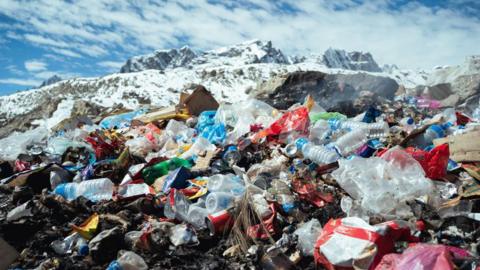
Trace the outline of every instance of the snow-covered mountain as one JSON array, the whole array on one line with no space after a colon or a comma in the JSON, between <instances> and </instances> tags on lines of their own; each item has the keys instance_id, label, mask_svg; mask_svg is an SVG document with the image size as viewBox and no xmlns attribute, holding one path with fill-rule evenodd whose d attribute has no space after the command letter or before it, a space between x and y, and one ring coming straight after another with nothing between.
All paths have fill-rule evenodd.
<instances>
[{"instance_id":1,"label":"snow-covered mountain","mask_svg":"<svg viewBox=\"0 0 480 270\"><path fill-rule=\"evenodd\" d=\"M39 88L53 84L62 80L62 78L56 75L54 75L52 76L41 83L41 85L37 88Z\"/></svg>"},{"instance_id":2,"label":"snow-covered mountain","mask_svg":"<svg viewBox=\"0 0 480 270\"><path fill-rule=\"evenodd\" d=\"M160 50L148 55L134 57L126 61L120 72L101 77L68 79L36 89L0 97L0 138L15 130L26 130L45 123L50 127L73 113L75 101L82 100L91 105L104 107L121 106L131 109L147 106L159 107L177 103L180 91L191 88L196 84L203 84L220 101L235 101L246 99L251 91L259 85L273 77L297 71L320 71L327 74L348 74L367 73L374 76L390 77L406 88L413 88L418 85L426 85L429 74L423 71L405 71L392 66L382 71L369 53L352 52L330 49L321 55L295 56L287 56L269 42L255 40L235 45L202 52L186 47L168 50ZM47 121L54 115L55 119Z\"/></svg>"}]
</instances>

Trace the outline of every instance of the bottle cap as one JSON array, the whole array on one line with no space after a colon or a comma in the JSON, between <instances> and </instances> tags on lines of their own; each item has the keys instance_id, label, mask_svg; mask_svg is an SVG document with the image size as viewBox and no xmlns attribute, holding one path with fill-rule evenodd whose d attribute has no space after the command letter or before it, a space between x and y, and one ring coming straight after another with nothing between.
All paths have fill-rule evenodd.
<instances>
[{"instance_id":1,"label":"bottle cap","mask_svg":"<svg viewBox=\"0 0 480 270\"><path fill-rule=\"evenodd\" d=\"M414 119L410 117L407 119L407 124L410 125L414 124Z\"/></svg>"}]
</instances>

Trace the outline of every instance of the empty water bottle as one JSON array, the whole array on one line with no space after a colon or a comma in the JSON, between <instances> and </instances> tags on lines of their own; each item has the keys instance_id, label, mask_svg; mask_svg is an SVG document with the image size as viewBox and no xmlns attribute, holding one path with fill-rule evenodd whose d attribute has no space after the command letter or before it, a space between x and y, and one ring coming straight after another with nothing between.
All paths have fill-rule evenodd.
<instances>
[{"instance_id":1,"label":"empty water bottle","mask_svg":"<svg viewBox=\"0 0 480 270\"><path fill-rule=\"evenodd\" d=\"M329 149L324 146L319 145L315 145L310 142L306 138L301 138L296 141L294 145L289 146L301 151L304 157L305 158L310 160L315 163L320 164L327 164L332 163L338 160L338 156L335 151Z\"/></svg>"},{"instance_id":2,"label":"empty water bottle","mask_svg":"<svg viewBox=\"0 0 480 270\"><path fill-rule=\"evenodd\" d=\"M275 196L277 200L277 201L282 207L285 212L290 213L295 207L295 200L294 196L289 187L284 181L280 180L276 180L272 182L271 193L276 195Z\"/></svg>"},{"instance_id":3,"label":"empty water bottle","mask_svg":"<svg viewBox=\"0 0 480 270\"><path fill-rule=\"evenodd\" d=\"M103 200L111 200L114 187L114 185L109 178L103 178L97 179L84 181L79 183L72 183L60 184L55 188L54 193L60 195L68 200L73 200L81 196L85 197L91 201L96 202Z\"/></svg>"},{"instance_id":4,"label":"empty water bottle","mask_svg":"<svg viewBox=\"0 0 480 270\"><path fill-rule=\"evenodd\" d=\"M243 194L245 189L243 182L239 177L232 174L228 174L224 175L220 174L216 174L208 178L207 187L209 191L214 192L226 192L231 194L235 196L239 196Z\"/></svg>"},{"instance_id":5,"label":"empty water bottle","mask_svg":"<svg viewBox=\"0 0 480 270\"><path fill-rule=\"evenodd\" d=\"M337 140L334 145L341 155L346 156L352 153L366 143L368 139L367 136L367 131L364 129L357 129L345 134L339 138Z\"/></svg>"},{"instance_id":6,"label":"empty water bottle","mask_svg":"<svg viewBox=\"0 0 480 270\"><path fill-rule=\"evenodd\" d=\"M389 130L389 124L383 121L381 122L371 123L367 125L368 135L369 138L384 138L388 136Z\"/></svg>"},{"instance_id":7,"label":"empty water bottle","mask_svg":"<svg viewBox=\"0 0 480 270\"><path fill-rule=\"evenodd\" d=\"M209 213L215 213L233 206L236 197L229 193L225 192L213 192L208 195L206 199L206 208Z\"/></svg>"}]
</instances>

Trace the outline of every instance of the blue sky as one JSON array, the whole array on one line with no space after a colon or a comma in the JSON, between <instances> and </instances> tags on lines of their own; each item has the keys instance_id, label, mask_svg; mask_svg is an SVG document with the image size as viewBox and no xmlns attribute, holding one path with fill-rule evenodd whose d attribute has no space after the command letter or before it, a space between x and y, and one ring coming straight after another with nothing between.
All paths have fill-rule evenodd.
<instances>
[{"instance_id":1,"label":"blue sky","mask_svg":"<svg viewBox=\"0 0 480 270\"><path fill-rule=\"evenodd\" d=\"M134 0L130 1L105 0L51 1L0 0L0 96L33 87L55 74L65 78L103 75L118 71L123 62L131 56L148 53L156 49L178 47L187 44L198 50L209 49L253 39L272 40L274 46L289 54L321 53L329 47L351 50L370 51L379 64L396 64L403 68L417 68L430 69L434 66L460 64L467 55L480 54L480 1L468 0L437 1L433 0L419 1L391 0L366 1L354 0L317 1L311 0L275 0L211 1L207 0L179 1Z\"/></svg>"}]
</instances>

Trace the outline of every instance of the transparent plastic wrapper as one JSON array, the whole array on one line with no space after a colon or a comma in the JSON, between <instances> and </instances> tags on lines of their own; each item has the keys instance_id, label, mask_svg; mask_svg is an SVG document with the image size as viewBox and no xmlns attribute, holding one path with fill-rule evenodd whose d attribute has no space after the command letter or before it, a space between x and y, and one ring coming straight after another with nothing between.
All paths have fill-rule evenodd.
<instances>
[{"instance_id":1,"label":"transparent plastic wrapper","mask_svg":"<svg viewBox=\"0 0 480 270\"><path fill-rule=\"evenodd\" d=\"M207 209L203 206L203 207L197 204L191 204L188 210L188 220L190 224L191 224L196 228L206 228L205 218L207 217L209 213L208 213Z\"/></svg>"},{"instance_id":2,"label":"transparent plastic wrapper","mask_svg":"<svg viewBox=\"0 0 480 270\"><path fill-rule=\"evenodd\" d=\"M125 144L129 149L130 153L140 157L146 157L148 154L156 149L156 146L151 141L144 137L138 137L127 141Z\"/></svg>"},{"instance_id":3,"label":"transparent plastic wrapper","mask_svg":"<svg viewBox=\"0 0 480 270\"><path fill-rule=\"evenodd\" d=\"M279 112L274 108L264 102L254 99L248 99L250 100L243 101L233 104L221 104L215 116L215 122L218 124L222 123L226 126L234 129L227 133L226 143L228 144L236 142L240 137L250 132L250 125L254 124L258 124L265 127L270 125L279 116Z\"/></svg>"},{"instance_id":4,"label":"transparent plastic wrapper","mask_svg":"<svg viewBox=\"0 0 480 270\"><path fill-rule=\"evenodd\" d=\"M182 224L179 224L174 226L170 228L170 234L169 238L172 243L174 246L187 245L197 245L199 242L196 234L195 231L186 225Z\"/></svg>"},{"instance_id":5,"label":"transparent plastic wrapper","mask_svg":"<svg viewBox=\"0 0 480 270\"><path fill-rule=\"evenodd\" d=\"M171 119L165 128L164 132L168 135L173 138L177 141L182 141L187 142L191 141L195 133L195 130L187 126L182 122Z\"/></svg>"},{"instance_id":6,"label":"transparent plastic wrapper","mask_svg":"<svg viewBox=\"0 0 480 270\"><path fill-rule=\"evenodd\" d=\"M267 217L271 215L273 213L272 212L267 202L262 194L253 194L252 196L252 200L253 206L256 212L262 219Z\"/></svg>"},{"instance_id":7,"label":"transparent plastic wrapper","mask_svg":"<svg viewBox=\"0 0 480 270\"><path fill-rule=\"evenodd\" d=\"M58 155L62 155L69 147L78 148L84 147L88 149L93 153L93 149L90 144L88 144L84 142L79 141L75 141L71 139L65 137L59 136L60 137L55 137L48 140L48 142L47 151L52 154Z\"/></svg>"},{"instance_id":8,"label":"transparent plastic wrapper","mask_svg":"<svg viewBox=\"0 0 480 270\"><path fill-rule=\"evenodd\" d=\"M297 245L303 255L308 256L314 256L314 249L315 243L322 229L320 222L316 219L313 219L303 224L295 230L294 234L298 236L298 243Z\"/></svg>"},{"instance_id":9,"label":"transparent plastic wrapper","mask_svg":"<svg viewBox=\"0 0 480 270\"><path fill-rule=\"evenodd\" d=\"M258 163L251 166L247 172L247 176L251 179L254 179L258 174L265 173L269 173L273 175L278 175L281 171L286 169L287 168L287 164L288 158L281 154L279 151L275 150L272 154L272 158L271 159L263 160L262 163Z\"/></svg>"},{"instance_id":10,"label":"transparent plastic wrapper","mask_svg":"<svg viewBox=\"0 0 480 270\"><path fill-rule=\"evenodd\" d=\"M144 109L140 109L134 111L116 115L109 116L103 119L99 124L102 128L107 129L117 128L119 129L123 128L128 127L130 126L130 122L137 116L144 114L148 110Z\"/></svg>"},{"instance_id":11,"label":"transparent plastic wrapper","mask_svg":"<svg viewBox=\"0 0 480 270\"><path fill-rule=\"evenodd\" d=\"M35 144L39 144L45 141L49 134L49 131L44 127L37 127L37 128L20 133L18 132L14 132L6 138L0 139L0 159L5 160L14 160L21 154L27 152L27 146Z\"/></svg>"},{"instance_id":12,"label":"transparent plastic wrapper","mask_svg":"<svg viewBox=\"0 0 480 270\"><path fill-rule=\"evenodd\" d=\"M208 140L202 137L198 137L190 148L186 151L180 155L180 158L187 159L195 155L197 155L205 151L214 151L216 150L216 146L208 141Z\"/></svg>"},{"instance_id":13,"label":"transparent plastic wrapper","mask_svg":"<svg viewBox=\"0 0 480 270\"><path fill-rule=\"evenodd\" d=\"M410 208L406 205L406 201L425 195L429 194L435 189L430 179L426 178L423 170L420 164L410 155L398 147L394 147L386 152L381 158L373 157L367 159L358 157L348 160L339 160L339 168L332 173L332 175L343 189L354 199L360 201L363 208L373 213L386 216L391 215L399 217L411 215Z\"/></svg>"}]
</instances>

